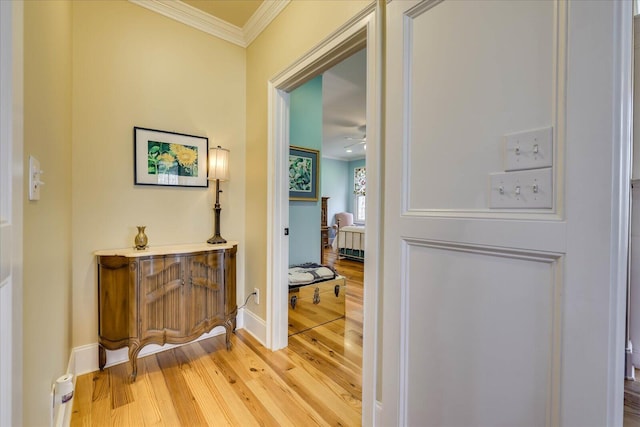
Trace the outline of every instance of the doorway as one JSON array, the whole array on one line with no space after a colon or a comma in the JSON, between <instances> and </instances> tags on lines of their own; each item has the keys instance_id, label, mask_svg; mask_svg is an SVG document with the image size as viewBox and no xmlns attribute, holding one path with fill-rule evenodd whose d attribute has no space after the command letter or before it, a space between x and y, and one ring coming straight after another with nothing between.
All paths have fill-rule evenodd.
<instances>
[{"instance_id":1,"label":"doorway","mask_svg":"<svg viewBox=\"0 0 640 427\"><path fill-rule=\"evenodd\" d=\"M376 38L377 13L374 5L343 26L313 50L269 82L269 147L268 160L270 180L268 186L268 237L267 330L267 347L274 351L287 346L287 276L289 253L289 243L286 235L289 224L288 164L289 140L289 95L291 91L348 57L365 48L367 56L367 147L366 159L368 172L367 215L366 229L368 233L365 250L367 254L364 276L365 289L363 298L366 309L363 318L363 368L362 399L363 425L373 424L376 389L376 357L378 350L376 331L379 253L378 249L380 216L380 177L379 170L381 147L379 140L379 120L380 108L379 91L380 47Z\"/></svg>"},{"instance_id":2,"label":"doorway","mask_svg":"<svg viewBox=\"0 0 640 427\"><path fill-rule=\"evenodd\" d=\"M344 334L356 340L350 345L345 345L361 356L362 324L362 298L365 232L366 165L366 50L362 49L294 90L290 94L290 161L294 158L294 163L289 165L289 176L297 177L293 185L301 186L300 191L290 192L289 211L289 276L288 334L290 338L299 333L319 333L329 327L334 329L344 322L358 327ZM318 158L317 169L306 169L307 154ZM317 288L318 298L313 297ZM338 354L342 347L334 349Z\"/></svg>"}]
</instances>

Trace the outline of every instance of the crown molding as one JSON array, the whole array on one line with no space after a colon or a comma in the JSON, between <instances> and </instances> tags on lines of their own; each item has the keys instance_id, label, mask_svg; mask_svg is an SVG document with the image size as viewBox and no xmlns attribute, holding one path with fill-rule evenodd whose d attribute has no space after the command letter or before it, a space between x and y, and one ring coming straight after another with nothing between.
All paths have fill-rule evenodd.
<instances>
[{"instance_id":1,"label":"crown molding","mask_svg":"<svg viewBox=\"0 0 640 427\"><path fill-rule=\"evenodd\" d=\"M243 27L243 30L246 46L250 45L258 36L279 14L290 2L290 0L281 0L277 1L264 1Z\"/></svg>"},{"instance_id":2,"label":"crown molding","mask_svg":"<svg viewBox=\"0 0 640 427\"><path fill-rule=\"evenodd\" d=\"M171 0L129 0L130 2L209 34L245 48L261 33L280 12L289 4L290 0L266 1L260 6L247 22L243 28L238 27L218 18L208 14L181 1Z\"/></svg>"}]
</instances>

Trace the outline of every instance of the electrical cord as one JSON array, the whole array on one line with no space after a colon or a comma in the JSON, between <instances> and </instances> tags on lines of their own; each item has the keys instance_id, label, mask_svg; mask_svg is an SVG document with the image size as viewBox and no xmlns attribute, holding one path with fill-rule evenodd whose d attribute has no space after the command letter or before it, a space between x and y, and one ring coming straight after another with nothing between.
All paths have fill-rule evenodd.
<instances>
[{"instance_id":1,"label":"electrical cord","mask_svg":"<svg viewBox=\"0 0 640 427\"><path fill-rule=\"evenodd\" d=\"M256 295L256 292L251 292L253 293L249 294L245 301L245 303L241 306L237 308L239 309L244 308L248 303L248 302L251 297L251 296Z\"/></svg>"}]
</instances>

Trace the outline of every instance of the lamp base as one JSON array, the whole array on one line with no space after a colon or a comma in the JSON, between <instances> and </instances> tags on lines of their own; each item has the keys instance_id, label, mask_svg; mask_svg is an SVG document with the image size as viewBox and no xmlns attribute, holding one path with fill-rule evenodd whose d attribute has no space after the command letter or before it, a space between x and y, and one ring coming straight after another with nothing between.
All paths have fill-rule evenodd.
<instances>
[{"instance_id":1,"label":"lamp base","mask_svg":"<svg viewBox=\"0 0 640 427\"><path fill-rule=\"evenodd\" d=\"M207 243L212 244L220 244L225 243L228 241L218 234L214 235L214 236L207 240Z\"/></svg>"}]
</instances>

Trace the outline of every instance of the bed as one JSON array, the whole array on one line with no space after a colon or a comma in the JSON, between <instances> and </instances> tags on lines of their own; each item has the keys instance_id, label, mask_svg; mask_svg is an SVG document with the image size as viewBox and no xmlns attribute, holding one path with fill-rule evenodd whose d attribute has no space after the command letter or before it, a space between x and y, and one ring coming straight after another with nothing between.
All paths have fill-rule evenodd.
<instances>
[{"instance_id":1,"label":"bed","mask_svg":"<svg viewBox=\"0 0 640 427\"><path fill-rule=\"evenodd\" d=\"M338 252L338 257L360 261L364 261L365 251L365 227L357 225L349 225L342 227L338 226L336 237L333 242L333 249Z\"/></svg>"},{"instance_id":2,"label":"bed","mask_svg":"<svg viewBox=\"0 0 640 427\"><path fill-rule=\"evenodd\" d=\"M345 316L345 293L346 281L345 277L338 275L332 267L309 263L289 268L289 275L288 336L290 336L338 319Z\"/></svg>"}]
</instances>

